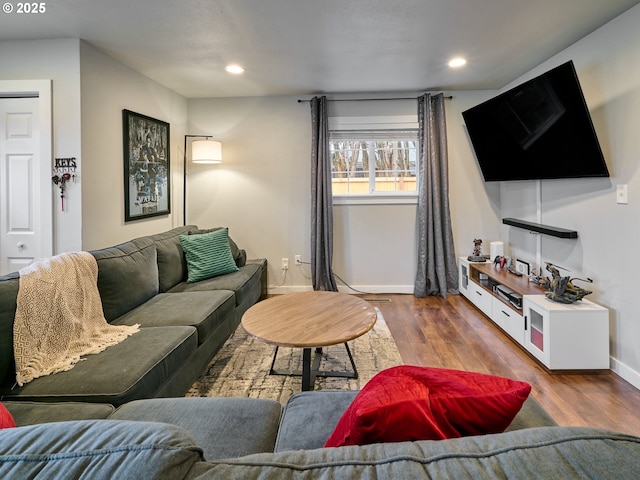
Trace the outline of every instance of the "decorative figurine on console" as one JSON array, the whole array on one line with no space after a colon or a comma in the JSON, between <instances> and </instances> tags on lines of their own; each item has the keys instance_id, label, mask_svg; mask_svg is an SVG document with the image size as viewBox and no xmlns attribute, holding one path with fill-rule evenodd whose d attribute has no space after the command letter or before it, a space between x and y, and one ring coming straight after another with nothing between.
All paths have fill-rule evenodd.
<instances>
[{"instance_id":1,"label":"decorative figurine on console","mask_svg":"<svg viewBox=\"0 0 640 480\"><path fill-rule=\"evenodd\" d=\"M593 280L589 278L583 279L579 278L561 277L559 270L567 270L562 267L556 266L546 261L546 270L552 274L551 280L547 280L543 285L547 290L545 294L547 298L560 303L570 304L581 299L592 292L574 285L572 281L577 280L593 283Z\"/></svg>"},{"instance_id":2,"label":"decorative figurine on console","mask_svg":"<svg viewBox=\"0 0 640 480\"><path fill-rule=\"evenodd\" d=\"M501 268L499 269L505 268L511 271L512 261L511 257L501 256L497 255L499 256L496 256L493 262L495 268Z\"/></svg>"},{"instance_id":3,"label":"decorative figurine on console","mask_svg":"<svg viewBox=\"0 0 640 480\"><path fill-rule=\"evenodd\" d=\"M467 260L473 262L483 262L487 259L482 255L481 245L482 243L482 239L474 239L474 245L473 254L467 257Z\"/></svg>"}]
</instances>

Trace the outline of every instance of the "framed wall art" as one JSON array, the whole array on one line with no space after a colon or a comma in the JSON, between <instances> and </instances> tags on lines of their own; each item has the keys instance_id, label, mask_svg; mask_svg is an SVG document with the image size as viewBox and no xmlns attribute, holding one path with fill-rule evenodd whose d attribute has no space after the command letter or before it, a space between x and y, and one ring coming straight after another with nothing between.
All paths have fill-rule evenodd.
<instances>
[{"instance_id":1,"label":"framed wall art","mask_svg":"<svg viewBox=\"0 0 640 480\"><path fill-rule=\"evenodd\" d=\"M170 164L169 151L170 127L169 123L127 110L123 110L124 179L125 201L125 222L163 215L170 214L170 189L169 180Z\"/></svg>"}]
</instances>

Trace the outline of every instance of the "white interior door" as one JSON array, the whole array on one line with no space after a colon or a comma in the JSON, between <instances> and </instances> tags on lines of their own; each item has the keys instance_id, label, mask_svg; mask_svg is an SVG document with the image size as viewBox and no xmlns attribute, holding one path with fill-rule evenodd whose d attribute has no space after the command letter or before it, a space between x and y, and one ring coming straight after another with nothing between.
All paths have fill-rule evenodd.
<instances>
[{"instance_id":1,"label":"white interior door","mask_svg":"<svg viewBox=\"0 0 640 480\"><path fill-rule=\"evenodd\" d=\"M50 102L50 98L41 98L38 91L18 92L7 89L7 82L0 83L0 115L0 275L15 271L38 259L52 255L52 243L51 132L51 118L45 114L50 107L42 109L42 102ZM26 88L25 82L14 82Z\"/></svg>"}]
</instances>

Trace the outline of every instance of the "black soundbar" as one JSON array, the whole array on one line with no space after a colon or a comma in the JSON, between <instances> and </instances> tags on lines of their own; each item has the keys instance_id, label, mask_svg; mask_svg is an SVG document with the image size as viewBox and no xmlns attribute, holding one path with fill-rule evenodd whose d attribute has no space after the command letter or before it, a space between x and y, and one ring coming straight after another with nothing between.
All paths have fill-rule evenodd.
<instances>
[{"instance_id":1,"label":"black soundbar","mask_svg":"<svg viewBox=\"0 0 640 480\"><path fill-rule=\"evenodd\" d=\"M530 222L511 218L503 218L502 223L508 225L513 226L531 231L561 238L569 238L573 239L578 237L577 231Z\"/></svg>"}]
</instances>

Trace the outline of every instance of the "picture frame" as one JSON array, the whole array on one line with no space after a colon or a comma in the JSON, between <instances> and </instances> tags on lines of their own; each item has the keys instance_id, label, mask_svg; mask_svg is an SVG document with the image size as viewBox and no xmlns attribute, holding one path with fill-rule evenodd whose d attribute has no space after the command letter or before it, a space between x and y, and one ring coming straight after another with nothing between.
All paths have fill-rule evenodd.
<instances>
[{"instance_id":1,"label":"picture frame","mask_svg":"<svg viewBox=\"0 0 640 480\"><path fill-rule=\"evenodd\" d=\"M124 109L123 114L123 132L124 188L125 222L170 214L170 124L154 118Z\"/></svg>"}]
</instances>

